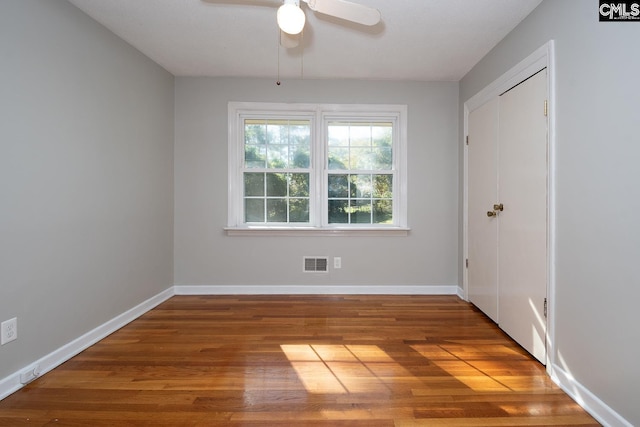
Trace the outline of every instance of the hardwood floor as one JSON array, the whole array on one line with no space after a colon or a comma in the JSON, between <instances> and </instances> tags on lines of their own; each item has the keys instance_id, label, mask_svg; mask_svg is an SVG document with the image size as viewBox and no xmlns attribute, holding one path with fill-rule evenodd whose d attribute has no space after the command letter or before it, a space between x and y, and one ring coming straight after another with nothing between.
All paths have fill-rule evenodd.
<instances>
[{"instance_id":1,"label":"hardwood floor","mask_svg":"<svg viewBox=\"0 0 640 427\"><path fill-rule=\"evenodd\" d=\"M0 425L115 426L433 426L448 425L469 426L571 425L594 426L600 425L548 379L544 369L473 306L453 296L176 296L11 396L0 402Z\"/></svg>"}]
</instances>

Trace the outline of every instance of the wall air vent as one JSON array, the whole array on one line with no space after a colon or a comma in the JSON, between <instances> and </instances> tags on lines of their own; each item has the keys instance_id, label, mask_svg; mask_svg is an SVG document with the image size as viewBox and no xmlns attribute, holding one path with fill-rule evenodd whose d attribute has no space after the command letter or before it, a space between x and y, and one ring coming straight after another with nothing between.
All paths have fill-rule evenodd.
<instances>
[{"instance_id":1,"label":"wall air vent","mask_svg":"<svg viewBox=\"0 0 640 427\"><path fill-rule=\"evenodd\" d=\"M328 272L328 257L315 257L305 256L304 259L303 271L306 272L324 272L324 273Z\"/></svg>"}]
</instances>

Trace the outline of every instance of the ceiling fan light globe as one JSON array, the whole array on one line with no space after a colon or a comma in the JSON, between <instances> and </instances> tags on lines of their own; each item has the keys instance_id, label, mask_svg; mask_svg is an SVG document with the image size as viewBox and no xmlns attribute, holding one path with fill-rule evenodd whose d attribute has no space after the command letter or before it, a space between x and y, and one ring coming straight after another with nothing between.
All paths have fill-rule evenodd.
<instances>
[{"instance_id":1,"label":"ceiling fan light globe","mask_svg":"<svg viewBox=\"0 0 640 427\"><path fill-rule=\"evenodd\" d=\"M306 18L302 9L294 4L286 3L279 7L277 14L277 20L279 28L285 33L294 35L300 33L304 27Z\"/></svg>"}]
</instances>

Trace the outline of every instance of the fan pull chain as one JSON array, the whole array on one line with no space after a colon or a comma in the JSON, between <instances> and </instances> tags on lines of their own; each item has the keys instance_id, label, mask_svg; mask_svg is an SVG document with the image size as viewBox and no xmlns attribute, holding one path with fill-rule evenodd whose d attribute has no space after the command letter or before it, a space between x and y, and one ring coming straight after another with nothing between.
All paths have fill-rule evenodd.
<instances>
[{"instance_id":1,"label":"fan pull chain","mask_svg":"<svg viewBox=\"0 0 640 427\"><path fill-rule=\"evenodd\" d=\"M300 34L300 38L301 58L301 80L305 79L304 78L304 29Z\"/></svg>"},{"instance_id":2,"label":"fan pull chain","mask_svg":"<svg viewBox=\"0 0 640 427\"><path fill-rule=\"evenodd\" d=\"M277 35L278 33L277 42L277 76L276 85L279 86L281 85L280 76L280 54L281 46L280 41L281 33L280 35L280 30L278 27Z\"/></svg>"}]
</instances>

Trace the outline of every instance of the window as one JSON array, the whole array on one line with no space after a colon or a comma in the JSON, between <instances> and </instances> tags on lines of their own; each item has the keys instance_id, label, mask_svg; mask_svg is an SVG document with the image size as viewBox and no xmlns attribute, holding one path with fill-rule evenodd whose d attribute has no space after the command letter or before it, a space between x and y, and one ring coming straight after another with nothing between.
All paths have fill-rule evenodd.
<instances>
[{"instance_id":1,"label":"window","mask_svg":"<svg viewBox=\"0 0 640 427\"><path fill-rule=\"evenodd\" d=\"M393 219L393 123L387 122L330 121L327 125L327 176L328 224L393 224Z\"/></svg>"},{"instance_id":2,"label":"window","mask_svg":"<svg viewBox=\"0 0 640 427\"><path fill-rule=\"evenodd\" d=\"M243 120L244 159L242 167L244 218L243 222L247 224L275 224L309 223L310 180L311 170L310 159L311 137L311 121L307 119L256 119L248 118Z\"/></svg>"},{"instance_id":3,"label":"window","mask_svg":"<svg viewBox=\"0 0 640 427\"><path fill-rule=\"evenodd\" d=\"M370 233L406 233L406 106L388 105L336 105L229 103L229 205L227 234L263 233L343 233L347 232Z\"/></svg>"}]
</instances>

